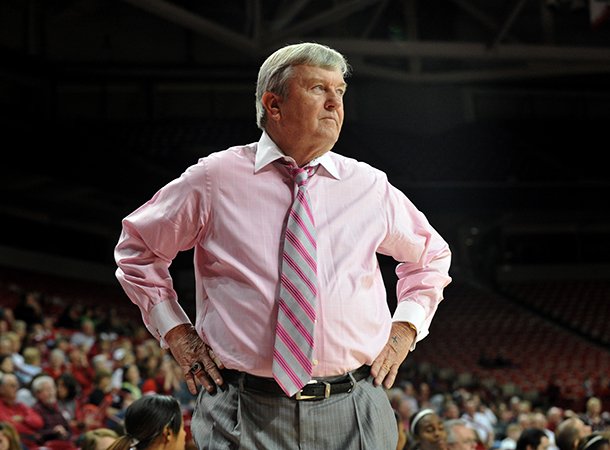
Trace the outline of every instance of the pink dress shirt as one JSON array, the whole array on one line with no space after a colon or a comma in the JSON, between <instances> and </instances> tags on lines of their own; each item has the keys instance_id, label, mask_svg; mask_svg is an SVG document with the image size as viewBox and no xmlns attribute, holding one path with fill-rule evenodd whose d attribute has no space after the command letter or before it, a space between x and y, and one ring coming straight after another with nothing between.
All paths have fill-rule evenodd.
<instances>
[{"instance_id":1,"label":"pink dress shirt","mask_svg":"<svg viewBox=\"0 0 610 450\"><path fill-rule=\"evenodd\" d=\"M230 148L202 158L179 177L162 188L148 202L123 219L123 230L115 250L117 277L130 299L140 308L145 326L165 346L163 336L173 327L191 321L179 304L168 268L178 252L193 248L196 286L196 329L226 367L270 378L276 319L281 234L295 189L286 167L275 160L286 158L265 132L259 142ZM443 288L452 280L448 274L451 254L447 244L403 193L392 186L384 173L368 165L329 151L309 164L320 166L308 184L317 230L319 294L315 333L314 376L338 375L372 362L387 342L392 321L409 321L418 328L418 341L427 335L430 322L442 298ZM397 307L392 319L376 252L393 257L397 262Z\"/></svg>"}]
</instances>

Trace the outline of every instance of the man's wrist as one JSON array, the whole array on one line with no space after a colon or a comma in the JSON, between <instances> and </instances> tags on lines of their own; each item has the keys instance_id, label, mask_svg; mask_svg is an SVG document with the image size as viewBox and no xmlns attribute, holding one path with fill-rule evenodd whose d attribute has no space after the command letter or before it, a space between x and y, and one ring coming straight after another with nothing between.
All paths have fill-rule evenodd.
<instances>
[{"instance_id":1,"label":"man's wrist","mask_svg":"<svg viewBox=\"0 0 610 450\"><path fill-rule=\"evenodd\" d=\"M415 336L417 336L417 327L412 323L408 321L403 322L406 324L409 329L413 330Z\"/></svg>"}]
</instances>

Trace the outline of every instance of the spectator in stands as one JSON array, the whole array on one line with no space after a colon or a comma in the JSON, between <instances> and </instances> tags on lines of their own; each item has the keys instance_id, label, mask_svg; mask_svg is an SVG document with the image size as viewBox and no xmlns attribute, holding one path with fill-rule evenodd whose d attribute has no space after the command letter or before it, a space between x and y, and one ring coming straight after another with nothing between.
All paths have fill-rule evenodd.
<instances>
[{"instance_id":1,"label":"spectator in stands","mask_svg":"<svg viewBox=\"0 0 610 450\"><path fill-rule=\"evenodd\" d=\"M111 378L112 374L109 370L99 369L95 375L92 389L85 402L93 405L98 406L105 400L107 400L112 397L112 392Z\"/></svg>"},{"instance_id":2,"label":"spectator in stands","mask_svg":"<svg viewBox=\"0 0 610 450\"><path fill-rule=\"evenodd\" d=\"M14 314L12 309L0 306L0 335L9 331L11 328L14 321ZM0 353L3 353L1 347L0 349Z\"/></svg>"},{"instance_id":3,"label":"spectator in stands","mask_svg":"<svg viewBox=\"0 0 610 450\"><path fill-rule=\"evenodd\" d=\"M602 412L602 404L601 400L597 397L590 397L586 403L586 408L585 413L583 417L584 422L591 427L592 431L605 431L608 425L608 413L604 414Z\"/></svg>"},{"instance_id":4,"label":"spectator in stands","mask_svg":"<svg viewBox=\"0 0 610 450\"><path fill-rule=\"evenodd\" d=\"M71 373L64 373L56 379L57 397L57 405L62 414L70 424L73 431L78 427L78 419L80 416L80 405L77 397L80 395L80 386Z\"/></svg>"},{"instance_id":5,"label":"spectator in stands","mask_svg":"<svg viewBox=\"0 0 610 450\"><path fill-rule=\"evenodd\" d=\"M156 393L168 395L173 395L181 389L181 382L183 378L180 376L181 372L176 370L177 363L171 355L164 355L161 359L160 365L157 369L156 374L143 381L141 389L143 393L155 392Z\"/></svg>"},{"instance_id":6,"label":"spectator in stands","mask_svg":"<svg viewBox=\"0 0 610 450\"><path fill-rule=\"evenodd\" d=\"M29 345L29 342L26 342L26 338L28 338L28 326L26 322L22 320L16 320L12 323L12 331L18 335L20 341L22 346Z\"/></svg>"},{"instance_id":7,"label":"spectator in stands","mask_svg":"<svg viewBox=\"0 0 610 450\"><path fill-rule=\"evenodd\" d=\"M547 450L549 446L549 442L548 437L544 431L538 428L527 428L521 432L516 444L516 450Z\"/></svg>"},{"instance_id":8,"label":"spectator in stands","mask_svg":"<svg viewBox=\"0 0 610 450\"><path fill-rule=\"evenodd\" d=\"M459 406L456 402L452 400L447 400L442 407L441 414L444 420L458 419L461 415L460 411Z\"/></svg>"},{"instance_id":9,"label":"spectator in stands","mask_svg":"<svg viewBox=\"0 0 610 450\"><path fill-rule=\"evenodd\" d=\"M580 441L579 445L577 450L610 450L610 438L607 432L605 433L596 432L587 436Z\"/></svg>"},{"instance_id":10,"label":"spectator in stands","mask_svg":"<svg viewBox=\"0 0 610 450\"><path fill-rule=\"evenodd\" d=\"M199 395L191 426L196 441L209 440L213 423L224 446L239 439L261 439L263 443L285 438L291 445L315 430L318 448L346 448L353 439L376 442L379 447L396 447L396 438L393 412L383 388L392 387L399 367L416 342L428 334L428 328L449 278L450 250L446 243L404 194L391 185L383 172L332 152L343 122L344 77L350 69L342 54L316 43L301 43L279 49L262 64L257 89L257 122L263 131L259 143L231 148L202 159L126 218L115 252L118 278L131 300L139 306L149 331L172 350L194 395L200 382L213 395ZM309 172L313 173L308 184L319 226L318 267L304 270L311 276L298 285L311 286L320 300L314 308L323 319L315 324L317 342L314 355L303 356L303 369L288 350L273 350L286 347L282 339L291 340L280 322L280 339L275 340L284 223L297 190L292 178L296 171L303 187ZM197 298L195 327L179 303L168 268L179 252L195 248ZM295 416L300 407L294 396L305 386L304 395L314 395L321 386L305 385L313 376L334 385L329 398L318 401L316 414L302 416L298 432L283 418ZM376 255L378 251L397 260L398 305L392 319ZM257 398L265 394L267 409L243 395L237 411L237 386L250 390L253 382L259 385ZM220 412L215 406L220 401L236 405L220 420L212 419ZM297 272L313 259L301 250ZM256 408L259 414L238 414ZM284 356L293 361L292 368L284 363ZM238 419L241 435L233 433ZM331 419L341 416L340 427ZM347 387L356 380L358 389ZM306 198L302 188L298 198ZM375 418L365 413L374 410Z\"/></svg>"},{"instance_id":11,"label":"spectator in stands","mask_svg":"<svg viewBox=\"0 0 610 450\"><path fill-rule=\"evenodd\" d=\"M16 320L21 320L27 324L28 330L31 330L34 324L42 324L43 318L41 299L41 293L34 291L27 291L21 295L20 300L15 307L13 312Z\"/></svg>"},{"instance_id":12,"label":"spectator in stands","mask_svg":"<svg viewBox=\"0 0 610 450\"><path fill-rule=\"evenodd\" d=\"M10 354L0 354L0 372L3 373L14 373L14 365L13 360Z\"/></svg>"},{"instance_id":13,"label":"spectator in stands","mask_svg":"<svg viewBox=\"0 0 610 450\"><path fill-rule=\"evenodd\" d=\"M506 428L506 436L500 441L499 446L499 450L514 450L516 447L517 441L523 430L522 426L518 423L514 422L508 424Z\"/></svg>"},{"instance_id":14,"label":"spectator in stands","mask_svg":"<svg viewBox=\"0 0 610 450\"><path fill-rule=\"evenodd\" d=\"M412 415L410 419L409 440L411 450L448 450L447 435L443 421L433 409L423 409Z\"/></svg>"},{"instance_id":15,"label":"spectator in stands","mask_svg":"<svg viewBox=\"0 0 610 450\"><path fill-rule=\"evenodd\" d=\"M552 406L547 409L546 415L547 421L547 428L552 431L555 432L560 422L564 419L563 414L563 409L556 406Z\"/></svg>"},{"instance_id":16,"label":"spectator in stands","mask_svg":"<svg viewBox=\"0 0 610 450\"><path fill-rule=\"evenodd\" d=\"M89 354L96 343L97 339L97 335L95 329L95 325L93 320L89 318L84 318L81 322L79 330L73 333L70 338L70 343L73 347L77 347L81 349L84 354Z\"/></svg>"},{"instance_id":17,"label":"spectator in stands","mask_svg":"<svg viewBox=\"0 0 610 450\"><path fill-rule=\"evenodd\" d=\"M478 438L476 431L465 421L461 419L452 419L444 421L444 427L447 433L447 442L449 450L474 450L477 448Z\"/></svg>"},{"instance_id":18,"label":"spectator in stands","mask_svg":"<svg viewBox=\"0 0 610 450\"><path fill-rule=\"evenodd\" d=\"M43 418L34 410L28 406L17 401L17 392L19 388L19 382L17 378L14 374L4 374L0 376L0 421L8 422L16 429L20 436L23 443L28 447L37 445L40 430L43 428L44 424Z\"/></svg>"},{"instance_id":19,"label":"spectator in stands","mask_svg":"<svg viewBox=\"0 0 610 450\"><path fill-rule=\"evenodd\" d=\"M591 427L585 423L581 418L574 416L575 417L570 417L562 421L558 426L555 432L555 438L557 447L561 450L576 450L581 440L592 432Z\"/></svg>"},{"instance_id":20,"label":"spectator in stands","mask_svg":"<svg viewBox=\"0 0 610 450\"><path fill-rule=\"evenodd\" d=\"M406 429L409 429L410 425L409 421L413 414L419 410L412 410L412 402L407 398L401 396L395 400L396 410L400 415L404 423Z\"/></svg>"},{"instance_id":21,"label":"spectator in stands","mask_svg":"<svg viewBox=\"0 0 610 450\"><path fill-rule=\"evenodd\" d=\"M405 422L401 415L398 411L394 410L398 434L398 440L396 450L405 450L407 445L408 435L407 429L405 426Z\"/></svg>"},{"instance_id":22,"label":"spectator in stands","mask_svg":"<svg viewBox=\"0 0 610 450\"><path fill-rule=\"evenodd\" d=\"M531 413L531 418L530 422L532 427L540 429L544 431L547 436L549 440L549 450L556 450L555 436L554 432L550 430L547 426L547 415L540 411L535 411Z\"/></svg>"},{"instance_id":23,"label":"spectator in stands","mask_svg":"<svg viewBox=\"0 0 610 450\"><path fill-rule=\"evenodd\" d=\"M9 331L0 336L0 348L3 354L10 354L13 361L14 369L15 373L17 373L19 369L24 362L24 359L21 353L22 341L18 334L13 331Z\"/></svg>"},{"instance_id":24,"label":"spectator in stands","mask_svg":"<svg viewBox=\"0 0 610 450\"><path fill-rule=\"evenodd\" d=\"M178 401L172 397L156 394L150 394L142 397L131 404L126 411L124 421L125 434L113 442L108 450L184 450L186 434L184 427L182 412Z\"/></svg>"},{"instance_id":25,"label":"spectator in stands","mask_svg":"<svg viewBox=\"0 0 610 450\"><path fill-rule=\"evenodd\" d=\"M55 379L59 378L60 375L64 373L68 370L67 363L67 359L65 353L62 349L58 348L53 348L50 352L48 357L47 364L43 366L43 371L47 374L51 376Z\"/></svg>"},{"instance_id":26,"label":"spectator in stands","mask_svg":"<svg viewBox=\"0 0 610 450\"><path fill-rule=\"evenodd\" d=\"M121 386L121 390L130 391L132 400L137 400L142 396L142 392L140 386L142 382L140 375L140 370L136 364L129 364L123 367L123 378Z\"/></svg>"},{"instance_id":27,"label":"spectator in stands","mask_svg":"<svg viewBox=\"0 0 610 450\"><path fill-rule=\"evenodd\" d=\"M14 426L7 422L0 422L0 450L24 450L19 435Z\"/></svg>"},{"instance_id":28,"label":"spectator in stands","mask_svg":"<svg viewBox=\"0 0 610 450\"><path fill-rule=\"evenodd\" d=\"M57 320L56 325L59 328L63 328L69 330L76 330L80 329L84 309L81 303L75 302L71 302L67 304Z\"/></svg>"},{"instance_id":29,"label":"spectator in stands","mask_svg":"<svg viewBox=\"0 0 610 450\"><path fill-rule=\"evenodd\" d=\"M70 441L72 437L72 430L70 424L59 409L57 402L57 393L55 380L48 375L41 375L33 379L31 389L37 401L33 408L42 418L44 423L42 428L39 431L39 443L43 444L49 440Z\"/></svg>"},{"instance_id":30,"label":"spectator in stands","mask_svg":"<svg viewBox=\"0 0 610 450\"><path fill-rule=\"evenodd\" d=\"M469 398L465 399L463 406L463 412L460 418L466 421L471 427L475 429L480 440L484 447L489 448L492 446L495 438L494 433L494 425L493 421L495 418L490 418L489 409L481 406L480 399L476 396L472 396Z\"/></svg>"},{"instance_id":31,"label":"spectator in stands","mask_svg":"<svg viewBox=\"0 0 610 450\"><path fill-rule=\"evenodd\" d=\"M81 450L107 450L120 436L116 431L106 428L97 428L86 432L85 432L78 442Z\"/></svg>"},{"instance_id":32,"label":"spectator in stands","mask_svg":"<svg viewBox=\"0 0 610 450\"><path fill-rule=\"evenodd\" d=\"M131 391L125 389L121 389L116 393L114 394L111 405L105 410L105 426L121 433L126 412L129 406L136 400Z\"/></svg>"},{"instance_id":33,"label":"spectator in stands","mask_svg":"<svg viewBox=\"0 0 610 450\"><path fill-rule=\"evenodd\" d=\"M28 346L23 349L23 363L16 369L16 374L23 384L28 384L36 376L42 372L42 358L40 350L36 347L32 346Z\"/></svg>"},{"instance_id":34,"label":"spectator in stands","mask_svg":"<svg viewBox=\"0 0 610 450\"><path fill-rule=\"evenodd\" d=\"M95 373L89 362L87 355L80 347L72 347L68 354L69 366L69 373L71 373L80 385L83 392L87 394L89 393L92 387Z\"/></svg>"}]
</instances>

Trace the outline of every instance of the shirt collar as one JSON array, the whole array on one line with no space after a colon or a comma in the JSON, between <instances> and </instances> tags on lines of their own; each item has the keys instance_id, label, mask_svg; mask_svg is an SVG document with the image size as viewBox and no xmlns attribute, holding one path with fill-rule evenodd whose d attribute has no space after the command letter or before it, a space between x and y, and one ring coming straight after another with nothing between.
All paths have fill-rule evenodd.
<instances>
[{"instance_id":1,"label":"shirt collar","mask_svg":"<svg viewBox=\"0 0 610 450\"><path fill-rule=\"evenodd\" d=\"M279 159L285 158L292 161L292 158L284 154L264 130L258 143L255 158L255 162L254 171L257 172L269 164ZM321 165L333 178L340 179L338 171L330 154L332 152L326 152L321 156L312 160L309 164L310 166Z\"/></svg>"}]
</instances>

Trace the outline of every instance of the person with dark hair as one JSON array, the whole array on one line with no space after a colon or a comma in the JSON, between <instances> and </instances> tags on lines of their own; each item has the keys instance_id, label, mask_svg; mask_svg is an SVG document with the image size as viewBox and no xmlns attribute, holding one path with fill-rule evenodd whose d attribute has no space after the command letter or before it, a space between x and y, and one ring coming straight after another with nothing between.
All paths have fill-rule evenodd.
<instances>
[{"instance_id":1,"label":"person with dark hair","mask_svg":"<svg viewBox=\"0 0 610 450\"><path fill-rule=\"evenodd\" d=\"M610 436L606 433L598 432L590 434L581 440L578 445L577 450L610 450Z\"/></svg>"},{"instance_id":2,"label":"person with dark hair","mask_svg":"<svg viewBox=\"0 0 610 450\"><path fill-rule=\"evenodd\" d=\"M409 438L409 446L410 450L448 450L447 435L442 418L432 409L422 409L412 415L410 419Z\"/></svg>"},{"instance_id":3,"label":"person with dark hair","mask_svg":"<svg viewBox=\"0 0 610 450\"><path fill-rule=\"evenodd\" d=\"M343 105L350 68L344 55L324 45L306 42L281 47L268 57L259 69L255 99L257 124L262 132L259 141L229 148L202 158L122 220L122 232L115 248L116 276L130 300L139 307L146 327L178 361L191 393L196 394L200 383L206 392L199 396L190 426L199 448L269 448L296 449L302 441L324 450L395 449L398 435L392 408L384 389L392 387L401 364L419 341L428 335L430 324L449 282L451 250L421 211L376 168L332 151L340 135L344 117ZM195 279L195 327L180 304L169 269L179 252L194 249ZM378 256L385 255L395 260L397 307L391 313Z\"/></svg>"},{"instance_id":4,"label":"person with dark hair","mask_svg":"<svg viewBox=\"0 0 610 450\"><path fill-rule=\"evenodd\" d=\"M517 441L515 450L548 450L550 443L549 438L543 430L539 428L525 428L521 433Z\"/></svg>"},{"instance_id":5,"label":"person with dark hair","mask_svg":"<svg viewBox=\"0 0 610 450\"><path fill-rule=\"evenodd\" d=\"M155 394L147 394L130 404L126 411L124 421L124 428L125 434L114 441L107 450L184 450L186 435L181 408L177 400L170 396Z\"/></svg>"},{"instance_id":6,"label":"person with dark hair","mask_svg":"<svg viewBox=\"0 0 610 450\"><path fill-rule=\"evenodd\" d=\"M80 393L80 386L72 374L68 373L63 373L56 379L57 401L57 405L63 416L67 418L73 428L76 424L75 422L80 413L78 397Z\"/></svg>"},{"instance_id":7,"label":"person with dark hair","mask_svg":"<svg viewBox=\"0 0 610 450\"><path fill-rule=\"evenodd\" d=\"M27 324L28 330L31 330L34 324L41 324L44 316L43 315L41 301L41 293L34 291L29 291L22 293L20 300L13 310L14 319L23 321Z\"/></svg>"}]
</instances>

